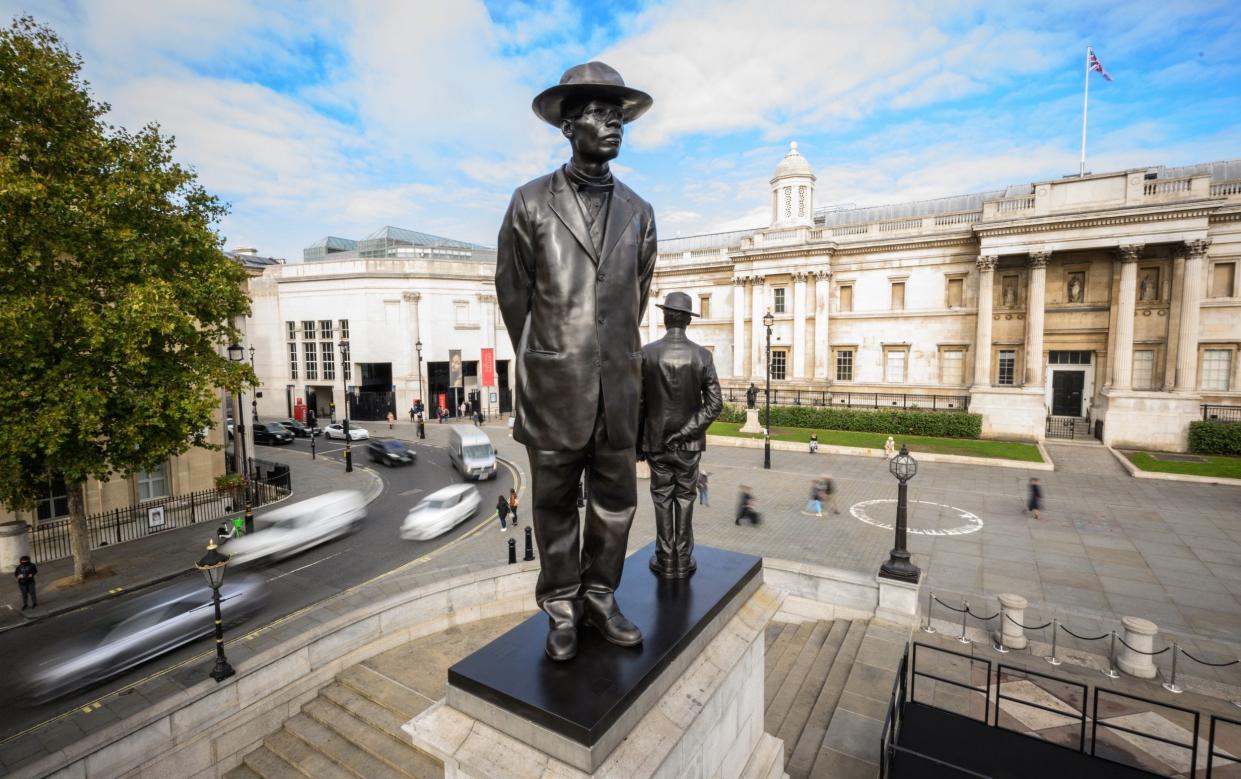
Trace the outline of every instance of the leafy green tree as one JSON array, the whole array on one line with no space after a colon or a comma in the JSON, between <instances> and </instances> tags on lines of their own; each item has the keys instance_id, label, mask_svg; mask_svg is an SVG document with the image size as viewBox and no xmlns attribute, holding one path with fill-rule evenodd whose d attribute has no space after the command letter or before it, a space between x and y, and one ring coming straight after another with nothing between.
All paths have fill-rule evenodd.
<instances>
[{"instance_id":1,"label":"leafy green tree","mask_svg":"<svg viewBox=\"0 0 1241 779\"><path fill-rule=\"evenodd\" d=\"M110 106L95 101L81 76L82 58L68 51L53 29L21 16L0 32L0 349L0 502L12 509L31 508L53 479L62 478L68 489L71 543L77 580L94 572L84 510L84 482L151 469L192 446L209 446L204 437L220 404L218 387L242 387L255 381L248 364L229 362L220 347L237 339L236 318L249 312L244 269L223 253L214 227L226 208L198 184L195 172L173 161L174 142L152 123L134 134L104 121Z\"/></svg>"}]
</instances>

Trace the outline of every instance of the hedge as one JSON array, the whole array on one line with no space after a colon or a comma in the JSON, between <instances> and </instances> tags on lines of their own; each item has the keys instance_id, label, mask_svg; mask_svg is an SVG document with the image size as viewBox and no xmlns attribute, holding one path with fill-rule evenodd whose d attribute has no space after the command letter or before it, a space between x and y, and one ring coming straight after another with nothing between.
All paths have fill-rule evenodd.
<instances>
[{"instance_id":1,"label":"hedge","mask_svg":"<svg viewBox=\"0 0 1241 779\"><path fill-rule=\"evenodd\" d=\"M1241 455L1241 422L1223 422L1195 421L1190 424L1189 435L1189 448L1191 452L1201 454L1232 455Z\"/></svg>"},{"instance_id":2,"label":"hedge","mask_svg":"<svg viewBox=\"0 0 1241 779\"><path fill-rule=\"evenodd\" d=\"M890 411L871 411L802 406L778 406L771 409L773 425L777 426L877 433L971 439L981 438L982 417L978 414L956 412ZM739 423L745 421L745 412L743 408L726 404L718 421ZM764 409L759 409L760 422L765 419Z\"/></svg>"}]
</instances>

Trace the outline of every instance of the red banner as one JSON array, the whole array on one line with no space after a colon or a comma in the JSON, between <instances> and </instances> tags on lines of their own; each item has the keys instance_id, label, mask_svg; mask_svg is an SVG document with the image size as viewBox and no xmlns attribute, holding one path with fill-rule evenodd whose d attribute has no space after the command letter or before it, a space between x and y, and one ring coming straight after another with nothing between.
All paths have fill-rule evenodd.
<instances>
[{"instance_id":1,"label":"red banner","mask_svg":"<svg viewBox=\"0 0 1241 779\"><path fill-rule=\"evenodd\" d=\"M495 361L493 348L481 348L481 385L484 387L490 387L495 386Z\"/></svg>"}]
</instances>

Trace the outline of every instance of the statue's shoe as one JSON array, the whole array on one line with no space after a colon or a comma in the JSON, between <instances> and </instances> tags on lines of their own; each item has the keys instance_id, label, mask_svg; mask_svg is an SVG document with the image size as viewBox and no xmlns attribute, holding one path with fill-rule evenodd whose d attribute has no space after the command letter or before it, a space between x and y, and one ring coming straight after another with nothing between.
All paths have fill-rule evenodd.
<instances>
[{"instance_id":1,"label":"statue's shoe","mask_svg":"<svg viewBox=\"0 0 1241 779\"><path fill-rule=\"evenodd\" d=\"M551 660L561 662L571 660L576 656L578 646L577 627L571 623L565 624L553 624L549 630L546 641L545 648L546 653Z\"/></svg>"},{"instance_id":2,"label":"statue's shoe","mask_svg":"<svg viewBox=\"0 0 1241 779\"><path fill-rule=\"evenodd\" d=\"M643 639L640 629L618 610L606 617L588 612L586 616L586 621L593 626L610 642L617 645L627 647L635 646L641 643Z\"/></svg>"}]
</instances>

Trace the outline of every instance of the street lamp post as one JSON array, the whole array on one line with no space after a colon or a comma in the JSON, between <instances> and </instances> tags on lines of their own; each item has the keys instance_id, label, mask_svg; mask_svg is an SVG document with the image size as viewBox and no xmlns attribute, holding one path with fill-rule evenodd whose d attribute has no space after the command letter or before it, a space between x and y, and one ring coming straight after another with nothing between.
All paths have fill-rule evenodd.
<instances>
[{"instance_id":1,"label":"street lamp post","mask_svg":"<svg viewBox=\"0 0 1241 779\"><path fill-rule=\"evenodd\" d=\"M766 376L764 442L764 469L771 469L770 429L771 425L771 341L774 318L769 310L763 317L762 322L766 329Z\"/></svg>"},{"instance_id":2,"label":"street lamp post","mask_svg":"<svg viewBox=\"0 0 1241 779\"><path fill-rule=\"evenodd\" d=\"M211 589L214 609L214 628L216 644L216 661L210 676L218 682L234 675L234 670L225 658L223 636L223 627L219 592L224 580L225 568L231 556L219 552L214 539L208 542L206 554L194 566L203 572Z\"/></svg>"},{"instance_id":3,"label":"street lamp post","mask_svg":"<svg viewBox=\"0 0 1241 779\"><path fill-rule=\"evenodd\" d=\"M344 390L344 413L343 428L345 439L345 448L344 452L345 464L345 472L353 472L350 436L348 387L345 368L347 360L348 341L342 338L338 345L341 357L341 364L342 386Z\"/></svg>"},{"instance_id":4,"label":"street lamp post","mask_svg":"<svg viewBox=\"0 0 1241 779\"><path fill-rule=\"evenodd\" d=\"M246 437L244 421L244 407L240 400L240 390L238 390L237 417L235 424L235 437L234 446L239 439L241 447L244 502L244 527L246 533L253 532L253 510L251 494L250 467L246 449ZM234 343L227 348L230 361L235 362L241 362L244 358L244 348L239 344Z\"/></svg>"},{"instance_id":5,"label":"street lamp post","mask_svg":"<svg viewBox=\"0 0 1241 779\"><path fill-rule=\"evenodd\" d=\"M891 550L889 560L882 564L879 574L882 577L917 584L921 571L910 560L910 554L906 548L907 524L907 482L915 476L917 471L917 462L908 452L907 446L902 445L900 453L890 461L889 470L899 481L895 531L895 547Z\"/></svg>"},{"instance_id":6,"label":"street lamp post","mask_svg":"<svg viewBox=\"0 0 1241 779\"><path fill-rule=\"evenodd\" d=\"M258 392L252 392L252 423L257 421L257 402ZM256 348L251 345L249 352L252 371L255 371L255 356Z\"/></svg>"},{"instance_id":7,"label":"street lamp post","mask_svg":"<svg viewBox=\"0 0 1241 779\"><path fill-rule=\"evenodd\" d=\"M420 439L425 439L425 418L427 407L427 399L424 394L424 388L422 376L422 365L421 353L423 345L419 338L415 344L417 356L417 371L419 403L421 404L418 422L418 435Z\"/></svg>"}]
</instances>

